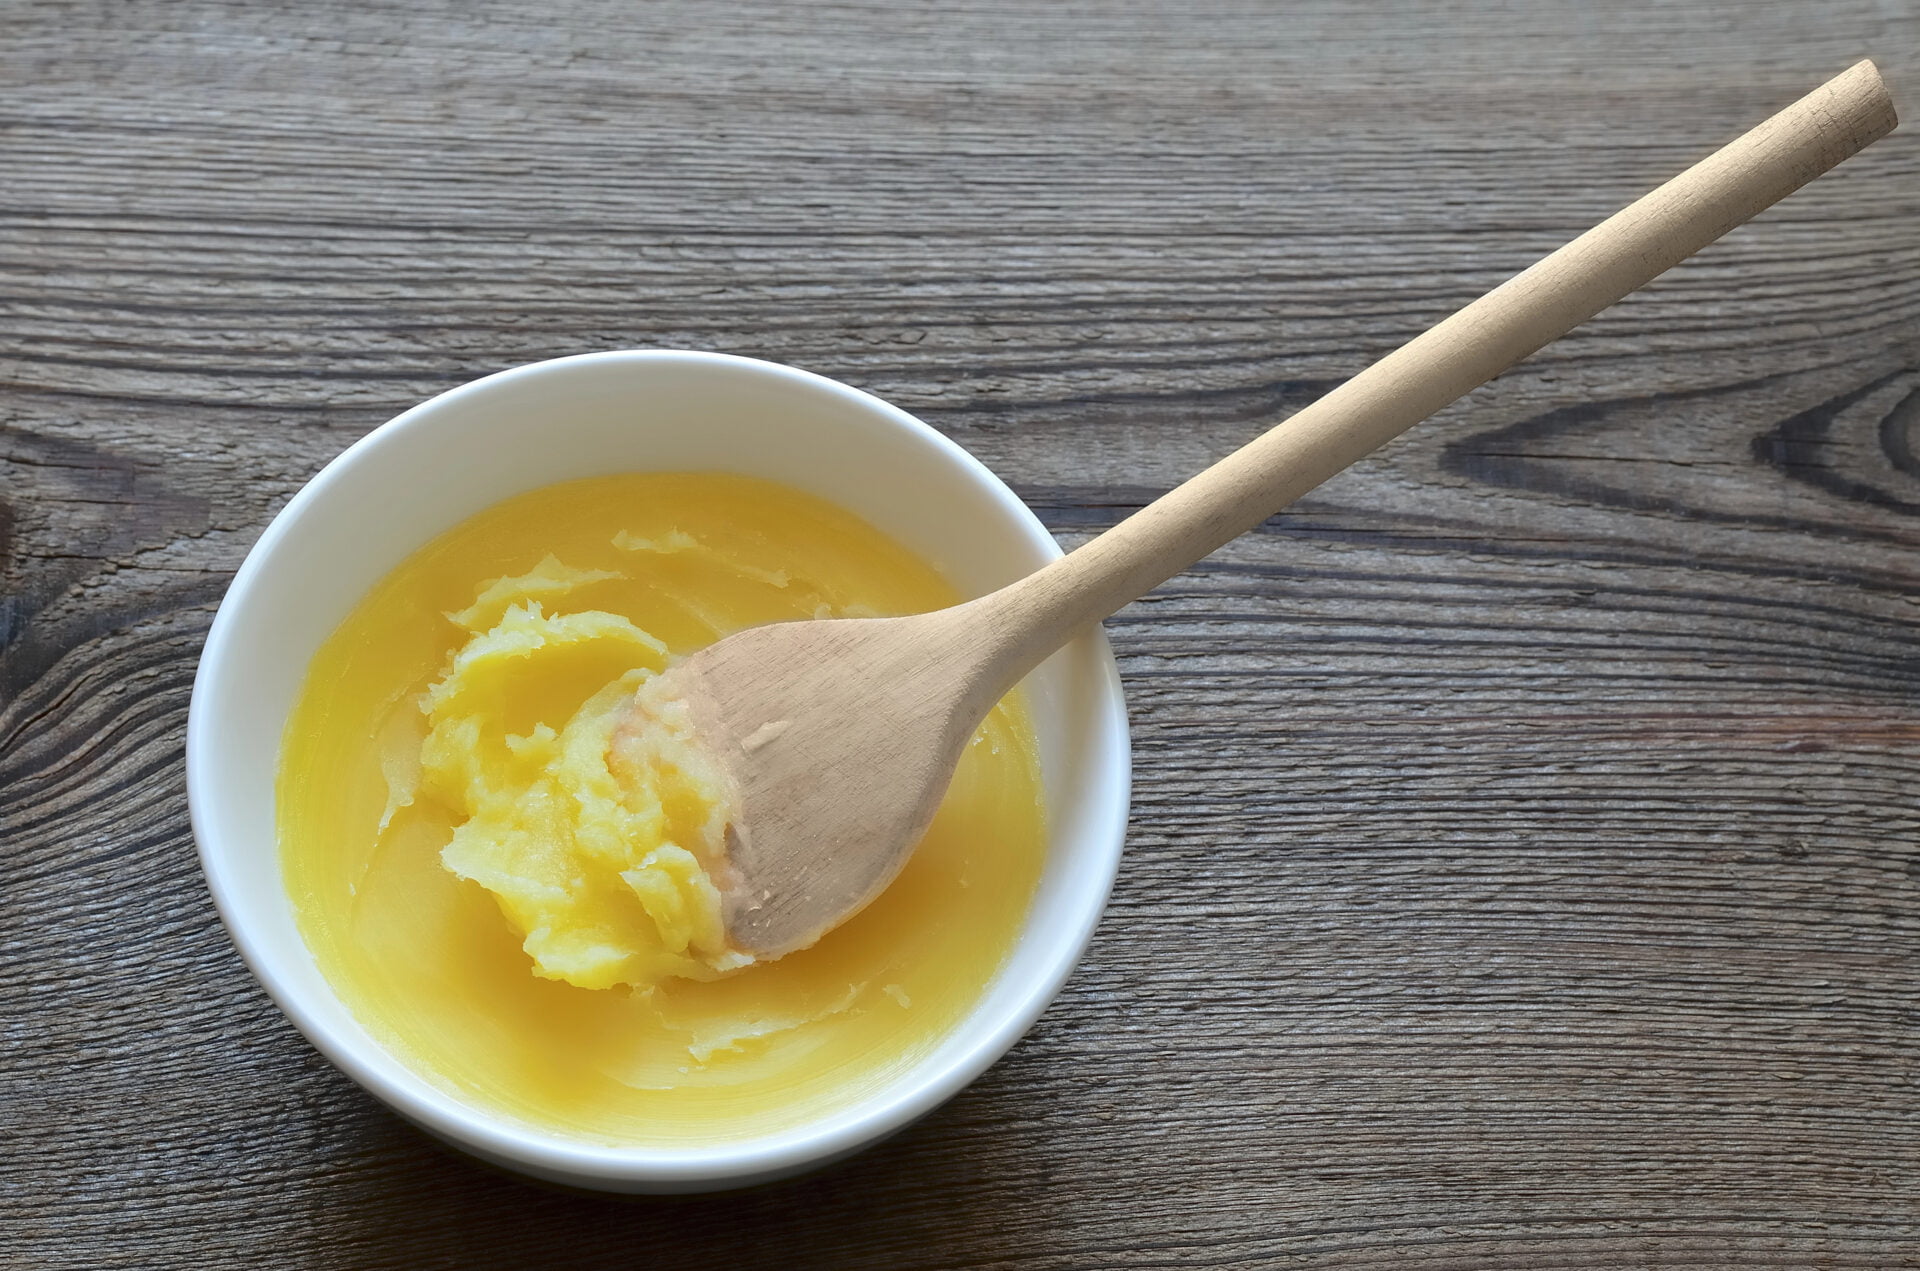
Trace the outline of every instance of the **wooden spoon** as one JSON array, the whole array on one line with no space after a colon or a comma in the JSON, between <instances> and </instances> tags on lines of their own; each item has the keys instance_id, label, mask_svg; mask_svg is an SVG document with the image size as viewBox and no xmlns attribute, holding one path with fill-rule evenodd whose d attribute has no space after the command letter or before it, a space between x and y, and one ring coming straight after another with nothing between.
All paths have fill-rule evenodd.
<instances>
[{"instance_id":1,"label":"wooden spoon","mask_svg":"<svg viewBox=\"0 0 1920 1271\"><path fill-rule=\"evenodd\" d=\"M1875 66L1862 62L1426 332L1244 447L1060 560L992 594L940 611L905 617L784 623L743 631L694 654L655 682L652 701L677 698L733 783L725 861L710 862L731 942L742 951L767 959L805 947L868 904L899 872L943 798L963 748L995 701L1063 642L1249 529L1403 431L1478 386L1892 130L1897 114Z\"/></svg>"}]
</instances>

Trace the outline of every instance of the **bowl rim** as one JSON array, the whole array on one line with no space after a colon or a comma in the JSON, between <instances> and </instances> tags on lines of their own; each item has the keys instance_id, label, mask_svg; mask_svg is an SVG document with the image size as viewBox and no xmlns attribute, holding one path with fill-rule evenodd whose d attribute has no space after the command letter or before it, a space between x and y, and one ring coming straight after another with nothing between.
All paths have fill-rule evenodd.
<instances>
[{"instance_id":1,"label":"bowl rim","mask_svg":"<svg viewBox=\"0 0 1920 1271\"><path fill-rule=\"evenodd\" d=\"M1004 965L976 1005L931 1051L873 1092L812 1121L762 1136L693 1147L620 1146L572 1140L459 1100L374 1040L372 1058L361 1039L335 1031L276 971L264 938L210 843L223 835L212 806L213 730L209 702L251 590L307 514L355 469L374 460L398 433L511 382L593 365L681 363L785 379L840 398L848 406L928 441L957 477L979 487L1046 560L1062 551L1032 510L975 456L931 426L869 392L801 368L741 355L651 347L583 353L518 365L457 385L416 404L352 442L300 488L260 534L236 572L208 630L192 687L185 747L187 796L198 859L218 913L241 958L272 1000L313 1046L362 1087L415 1124L473 1153L526 1173L580 1184L687 1190L749 1185L829 1163L900 1130L952 1098L1014 1046L1049 1005L1083 957L1103 913L1119 866L1131 796L1131 745L1124 698L1110 644L1099 626L1089 633L1098 678L1091 702L1090 799L1079 836L1097 874L1066 930L1056 930L1043 973L1022 983L995 1018L980 1022L979 1012L1007 969ZM390 1078L381 1059L413 1079L413 1086Z\"/></svg>"}]
</instances>

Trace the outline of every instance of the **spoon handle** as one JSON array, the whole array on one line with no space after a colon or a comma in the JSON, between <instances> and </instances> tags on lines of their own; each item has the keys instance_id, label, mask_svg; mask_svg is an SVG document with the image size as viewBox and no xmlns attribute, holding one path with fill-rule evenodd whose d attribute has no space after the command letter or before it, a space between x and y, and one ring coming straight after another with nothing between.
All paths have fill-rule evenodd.
<instances>
[{"instance_id":1,"label":"spoon handle","mask_svg":"<svg viewBox=\"0 0 1920 1271\"><path fill-rule=\"evenodd\" d=\"M976 603L992 635L994 677L1010 685L1082 626L1102 619L1260 522L1388 441L1550 342L1889 132L1898 122L1892 101L1872 61L1861 62L1403 346L1245 446L1063 558Z\"/></svg>"}]
</instances>

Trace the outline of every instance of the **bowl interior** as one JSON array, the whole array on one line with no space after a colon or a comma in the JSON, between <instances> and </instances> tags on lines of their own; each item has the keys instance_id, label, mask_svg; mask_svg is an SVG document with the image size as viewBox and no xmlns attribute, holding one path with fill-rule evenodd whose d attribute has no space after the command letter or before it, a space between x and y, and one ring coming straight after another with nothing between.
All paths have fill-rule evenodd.
<instances>
[{"instance_id":1,"label":"bowl interior","mask_svg":"<svg viewBox=\"0 0 1920 1271\"><path fill-rule=\"evenodd\" d=\"M1097 920L1116 866L1128 800L1128 762L1124 710L1110 651L1097 631L1072 643L1025 683L1038 736L1049 815L1049 858L1024 932L979 1006L937 1050L878 1095L804 1129L697 1151L598 1146L522 1127L459 1103L388 1055L337 999L299 936L275 846L274 787L281 734L317 647L381 577L436 534L512 495L555 482L621 471L726 471L782 481L856 512L936 565L965 594L979 594L1033 570L1059 550L1022 503L970 456L909 416L854 389L786 367L714 354L638 352L587 355L524 367L469 384L415 408L356 444L304 488L266 531L238 574L209 635L189 717L188 783L195 828L211 889L245 959L296 1024L335 1062L410 1118L480 1154L538 1175L607 1188L696 1187L750 1182L828 1160L898 1127L949 1097L1017 1039L1070 972Z\"/></svg>"}]
</instances>

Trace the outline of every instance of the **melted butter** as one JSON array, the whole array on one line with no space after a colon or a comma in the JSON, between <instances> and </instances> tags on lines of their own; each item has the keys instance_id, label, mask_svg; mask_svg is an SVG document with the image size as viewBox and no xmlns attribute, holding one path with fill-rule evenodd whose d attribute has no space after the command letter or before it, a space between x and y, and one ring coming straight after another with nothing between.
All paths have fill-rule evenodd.
<instances>
[{"instance_id":1,"label":"melted butter","mask_svg":"<svg viewBox=\"0 0 1920 1271\"><path fill-rule=\"evenodd\" d=\"M1016 698L997 707L964 757L946 802L905 872L873 905L807 951L729 971L703 861L716 844L715 791L670 736L608 758L616 710L666 662L742 627L785 618L913 612L957 599L928 567L855 518L787 488L720 475L637 475L552 486L493 508L438 539L384 579L319 651L288 727L278 794L281 855L303 933L324 973L363 1024L417 1070L460 1096L540 1126L603 1142L686 1143L765 1133L855 1100L934 1046L979 997L1013 942L1042 865L1044 830L1030 726Z\"/></svg>"}]
</instances>

